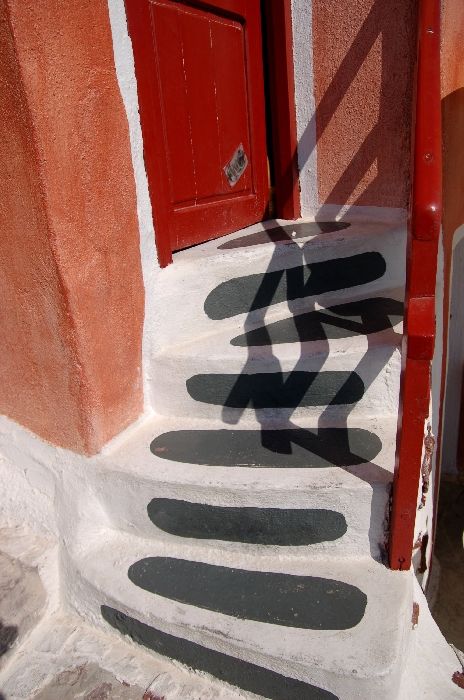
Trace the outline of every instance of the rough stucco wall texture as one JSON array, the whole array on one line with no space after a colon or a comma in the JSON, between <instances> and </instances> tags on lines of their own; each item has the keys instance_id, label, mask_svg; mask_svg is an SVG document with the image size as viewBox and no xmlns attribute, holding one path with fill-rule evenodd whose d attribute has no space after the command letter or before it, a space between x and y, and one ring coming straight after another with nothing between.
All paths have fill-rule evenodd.
<instances>
[{"instance_id":1,"label":"rough stucco wall texture","mask_svg":"<svg viewBox=\"0 0 464 700\"><path fill-rule=\"evenodd\" d=\"M410 143L413 72L415 60L415 0L347 0L313 0L313 51L318 163L318 187L320 204L349 204L391 207L406 207L408 202L410 163Z\"/></svg>"},{"instance_id":2,"label":"rough stucco wall texture","mask_svg":"<svg viewBox=\"0 0 464 700\"><path fill-rule=\"evenodd\" d=\"M107 5L103 0L75 2L11 0L2 4L0 73L2 84L1 130L2 228L0 263L2 295L0 351L2 356L0 410L51 442L80 452L93 453L140 414L142 409L141 348L144 301L134 183L127 123L116 79Z\"/></svg>"}]
</instances>

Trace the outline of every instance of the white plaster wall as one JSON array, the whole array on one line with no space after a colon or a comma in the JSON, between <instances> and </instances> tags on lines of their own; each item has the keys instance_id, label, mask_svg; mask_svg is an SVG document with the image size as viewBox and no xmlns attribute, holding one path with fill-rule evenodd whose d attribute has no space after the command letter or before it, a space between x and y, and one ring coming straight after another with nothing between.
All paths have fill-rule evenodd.
<instances>
[{"instance_id":1,"label":"white plaster wall","mask_svg":"<svg viewBox=\"0 0 464 700\"><path fill-rule=\"evenodd\" d=\"M30 441L30 435L26 433L21 441L22 445L11 444L10 438L14 431L6 418L0 428L0 481L2 485L2 496L0 502L0 531L13 531L19 528L25 528L36 535L54 538L58 533L54 506L55 492L55 481L52 474L34 454L28 454L24 448Z\"/></svg>"},{"instance_id":2,"label":"white plaster wall","mask_svg":"<svg viewBox=\"0 0 464 700\"><path fill-rule=\"evenodd\" d=\"M298 164L300 172L301 212L302 217L313 216L317 213L318 207L317 161L315 105L313 69L312 4L312 0L292 0L293 49L294 54L295 94L298 145Z\"/></svg>"},{"instance_id":3,"label":"white plaster wall","mask_svg":"<svg viewBox=\"0 0 464 700\"><path fill-rule=\"evenodd\" d=\"M136 186L137 210L139 224L142 270L145 289L145 311L142 354L142 360L144 387L144 401L146 413L150 413L153 403L151 376L152 355L157 336L156 292L158 279L162 273L158 263L155 245L155 235L146 173L143 155L143 144L132 45L128 32L124 0L108 0L108 7L113 40L113 45L116 73L128 121L131 149L131 155Z\"/></svg>"},{"instance_id":4,"label":"white plaster wall","mask_svg":"<svg viewBox=\"0 0 464 700\"><path fill-rule=\"evenodd\" d=\"M451 474L457 474L456 458L459 434L459 423L464 362L464 253L464 225L457 229L454 235L451 266L449 320L449 328L447 350L446 373L443 422L442 459L442 471Z\"/></svg>"}]
</instances>

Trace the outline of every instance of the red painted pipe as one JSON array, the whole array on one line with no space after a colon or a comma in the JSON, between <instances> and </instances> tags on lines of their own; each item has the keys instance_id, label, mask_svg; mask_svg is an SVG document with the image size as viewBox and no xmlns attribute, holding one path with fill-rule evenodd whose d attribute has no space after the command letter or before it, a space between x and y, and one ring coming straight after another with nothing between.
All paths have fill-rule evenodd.
<instances>
[{"instance_id":1,"label":"red painted pipe","mask_svg":"<svg viewBox=\"0 0 464 700\"><path fill-rule=\"evenodd\" d=\"M440 59L440 0L420 0L418 24L418 49L413 154L413 178L407 256L405 334L405 349L401 385L399 425L390 528L389 559L391 569L409 569L411 564L425 424L429 411L431 381L430 377L435 337L435 296L438 244L441 224L442 198L442 162Z\"/></svg>"}]
</instances>

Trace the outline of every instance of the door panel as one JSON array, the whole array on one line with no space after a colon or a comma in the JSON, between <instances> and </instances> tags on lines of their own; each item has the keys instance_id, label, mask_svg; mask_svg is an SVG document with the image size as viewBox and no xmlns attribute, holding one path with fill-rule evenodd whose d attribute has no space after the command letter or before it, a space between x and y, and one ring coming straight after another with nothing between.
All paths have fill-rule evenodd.
<instances>
[{"instance_id":1,"label":"door panel","mask_svg":"<svg viewBox=\"0 0 464 700\"><path fill-rule=\"evenodd\" d=\"M268 195L260 9L260 0L225 0L181 2L176 0L126 0L127 15L134 51L144 144L144 153L149 182L160 261L169 262L170 251L224 235L262 219L267 205ZM242 173L240 167L233 172L241 176L235 183L224 171L239 147L243 148L247 163Z\"/></svg>"}]
</instances>

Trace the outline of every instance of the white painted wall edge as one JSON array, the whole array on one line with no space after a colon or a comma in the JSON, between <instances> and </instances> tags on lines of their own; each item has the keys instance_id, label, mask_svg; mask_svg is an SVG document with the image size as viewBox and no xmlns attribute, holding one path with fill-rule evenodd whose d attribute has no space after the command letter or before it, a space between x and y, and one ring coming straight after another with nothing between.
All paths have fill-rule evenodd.
<instances>
[{"instance_id":1,"label":"white painted wall edge","mask_svg":"<svg viewBox=\"0 0 464 700\"><path fill-rule=\"evenodd\" d=\"M145 307L142 352L142 368L145 412L150 413L152 405L150 370L153 340L156 332L156 281L161 272L157 258L151 204L143 155L143 141L139 110L132 44L128 32L124 0L107 0L113 41L114 58L117 78L128 122L131 150L131 155L136 187L137 209L140 237L140 247L143 279L145 290Z\"/></svg>"},{"instance_id":2,"label":"white painted wall edge","mask_svg":"<svg viewBox=\"0 0 464 700\"><path fill-rule=\"evenodd\" d=\"M456 230L453 237L452 248L454 253L454 250L457 246L464 238L464 224L459 227Z\"/></svg>"},{"instance_id":3,"label":"white painted wall edge","mask_svg":"<svg viewBox=\"0 0 464 700\"><path fill-rule=\"evenodd\" d=\"M453 425L456 427L456 415L449 416L450 413L459 412L461 395L460 386L456 387L454 383L449 386L447 380L450 367L450 363L455 359L450 345L451 335L451 323L448 330L446 354L445 378L445 387L443 399L443 439L441 445L441 463L443 471L450 474L456 474L457 470L455 462L455 450L457 447L457 440L453 440L453 446L446 444L447 422L447 414ZM455 299L453 292L460 280L456 280L456 259L455 255L456 249L464 239L464 225L462 225L454 232L452 244L452 255L450 267L449 293L450 295L448 313L454 315L454 322L462 326L464 307L461 299ZM441 319L443 328L443 317L444 310L442 305ZM441 337L443 332L441 329ZM460 360L464 360L463 356Z\"/></svg>"},{"instance_id":4,"label":"white painted wall edge","mask_svg":"<svg viewBox=\"0 0 464 700\"><path fill-rule=\"evenodd\" d=\"M301 209L302 217L314 216L317 212L318 208L317 155L317 145L313 67L312 5L312 0L292 0L293 56L294 60L295 94L298 147L298 161L300 185Z\"/></svg>"}]
</instances>

